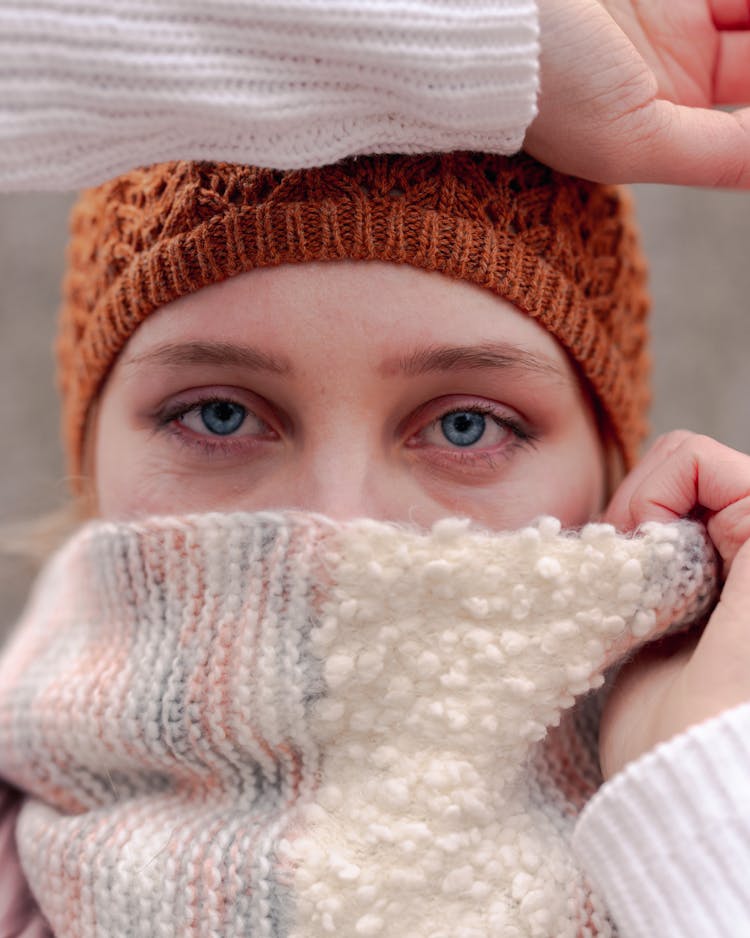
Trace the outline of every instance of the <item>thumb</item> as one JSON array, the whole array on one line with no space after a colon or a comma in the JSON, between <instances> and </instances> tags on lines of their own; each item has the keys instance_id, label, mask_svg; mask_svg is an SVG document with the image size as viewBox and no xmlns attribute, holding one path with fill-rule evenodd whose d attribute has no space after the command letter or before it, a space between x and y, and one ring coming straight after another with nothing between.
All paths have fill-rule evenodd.
<instances>
[{"instance_id":1,"label":"thumb","mask_svg":"<svg viewBox=\"0 0 750 938\"><path fill-rule=\"evenodd\" d=\"M750 699L750 542L746 542L737 553L721 593L720 599L705 628L688 667L685 678L704 719Z\"/></svg>"},{"instance_id":2,"label":"thumb","mask_svg":"<svg viewBox=\"0 0 750 938\"><path fill-rule=\"evenodd\" d=\"M750 188L750 106L732 112L684 106L660 99L655 99L635 110L617 117L609 129L613 143L620 142L619 150L610 154L610 166L604 167L601 182L645 182L717 187Z\"/></svg>"}]
</instances>

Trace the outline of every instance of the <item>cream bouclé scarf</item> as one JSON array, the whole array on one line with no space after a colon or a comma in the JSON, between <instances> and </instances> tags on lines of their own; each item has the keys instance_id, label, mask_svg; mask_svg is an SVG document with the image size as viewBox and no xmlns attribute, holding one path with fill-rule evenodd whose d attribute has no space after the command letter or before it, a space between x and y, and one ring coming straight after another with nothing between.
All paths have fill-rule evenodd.
<instances>
[{"instance_id":1,"label":"cream boucl\u00e9 scarf","mask_svg":"<svg viewBox=\"0 0 750 938\"><path fill-rule=\"evenodd\" d=\"M614 933L606 911L578 868L569 845L575 817L600 782L596 754L596 694L607 668L636 645L703 615L714 594L715 562L702 528L689 522L646 526L630 538L597 524L569 534L551 517L516 532L490 534L461 519L445 519L426 532L374 521L335 523L317 515L284 512L193 516L86 525L48 564L0 664L0 772L27 795L16 830L21 860L33 893L59 938L325 938L481 938L607 936Z\"/></svg>"}]
</instances>

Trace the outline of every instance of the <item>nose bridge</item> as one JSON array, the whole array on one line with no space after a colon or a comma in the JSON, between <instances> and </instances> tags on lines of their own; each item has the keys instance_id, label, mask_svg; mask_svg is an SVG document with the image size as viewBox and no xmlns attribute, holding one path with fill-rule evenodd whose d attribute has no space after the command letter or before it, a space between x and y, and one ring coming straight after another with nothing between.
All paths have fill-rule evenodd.
<instances>
[{"instance_id":1,"label":"nose bridge","mask_svg":"<svg viewBox=\"0 0 750 938\"><path fill-rule=\"evenodd\" d=\"M297 491L301 508L321 513L340 520L362 517L383 517L388 514L388 506L383 503L383 488L388 474L384 457L376 439L361 426L355 427L343 425L334 430L330 427L311 440L299 464Z\"/></svg>"}]
</instances>

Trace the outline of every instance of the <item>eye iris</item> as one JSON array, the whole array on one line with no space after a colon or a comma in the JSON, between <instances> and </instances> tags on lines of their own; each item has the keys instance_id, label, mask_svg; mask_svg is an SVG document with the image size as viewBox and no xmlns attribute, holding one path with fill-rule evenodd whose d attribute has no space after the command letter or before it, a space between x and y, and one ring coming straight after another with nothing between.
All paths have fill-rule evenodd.
<instances>
[{"instance_id":1,"label":"eye iris","mask_svg":"<svg viewBox=\"0 0 750 938\"><path fill-rule=\"evenodd\" d=\"M446 438L452 443L459 446L469 446L476 442L483 436L486 425L486 418L482 413L468 412L455 412L444 416L441 420L441 427Z\"/></svg>"},{"instance_id":2,"label":"eye iris","mask_svg":"<svg viewBox=\"0 0 750 938\"><path fill-rule=\"evenodd\" d=\"M228 435L240 427L246 415L245 408L230 401L216 401L204 404L201 408L201 419L208 430L219 435Z\"/></svg>"}]
</instances>

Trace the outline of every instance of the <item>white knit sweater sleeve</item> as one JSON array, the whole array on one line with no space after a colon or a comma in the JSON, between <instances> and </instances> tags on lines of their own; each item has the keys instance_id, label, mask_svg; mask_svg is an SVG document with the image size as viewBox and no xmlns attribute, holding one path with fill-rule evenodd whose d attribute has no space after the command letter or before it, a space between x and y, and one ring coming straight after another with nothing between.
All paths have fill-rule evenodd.
<instances>
[{"instance_id":1,"label":"white knit sweater sleeve","mask_svg":"<svg viewBox=\"0 0 750 938\"><path fill-rule=\"evenodd\" d=\"M94 184L135 166L168 159L220 159L286 169L321 164L364 152L422 152L462 148L508 153L518 150L535 111L538 80L538 17L534 0L131 0L0 0L0 190L62 189Z\"/></svg>"},{"instance_id":2,"label":"white knit sweater sleeve","mask_svg":"<svg viewBox=\"0 0 750 938\"><path fill-rule=\"evenodd\" d=\"M583 811L574 836L574 850L611 911L621 938L718 938L750 935L750 702L722 714L655 748L604 785Z\"/></svg>"}]
</instances>

